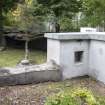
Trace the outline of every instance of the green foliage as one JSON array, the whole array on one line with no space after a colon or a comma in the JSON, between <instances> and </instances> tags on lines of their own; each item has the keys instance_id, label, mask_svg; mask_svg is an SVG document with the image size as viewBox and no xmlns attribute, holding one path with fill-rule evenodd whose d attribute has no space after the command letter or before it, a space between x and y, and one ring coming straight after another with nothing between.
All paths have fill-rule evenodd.
<instances>
[{"instance_id":1,"label":"green foliage","mask_svg":"<svg viewBox=\"0 0 105 105\"><path fill-rule=\"evenodd\" d=\"M36 0L27 0L22 4L17 4L17 8L16 8L13 10L8 12L7 15L7 20L5 21L6 23L4 24L11 26L11 27L15 27L19 29L20 30L24 31L24 32L39 33L44 31L45 33L46 27L45 28L44 18L46 17L42 16L43 14L43 10L41 5L37 5L37 4ZM42 15L40 16L41 13Z\"/></svg>"},{"instance_id":2,"label":"green foliage","mask_svg":"<svg viewBox=\"0 0 105 105\"><path fill-rule=\"evenodd\" d=\"M2 7L1 8L2 8L3 12L7 13L8 11L10 11L11 9L15 8L17 3L20 2L20 0L0 0L2 4ZM21 1L22 1L22 0Z\"/></svg>"},{"instance_id":3,"label":"green foliage","mask_svg":"<svg viewBox=\"0 0 105 105\"><path fill-rule=\"evenodd\" d=\"M3 27L6 19L7 17L7 13L10 11L14 10L16 7L18 2L19 4L19 2L23 0L0 0L0 23L3 23L1 24L0 25L0 27Z\"/></svg>"},{"instance_id":4,"label":"green foliage","mask_svg":"<svg viewBox=\"0 0 105 105\"><path fill-rule=\"evenodd\" d=\"M15 0L0 0L0 37L1 41L0 39L0 45L5 47L6 45L5 41L3 40L5 40L3 34L3 29L5 24L4 20L5 22L7 12L15 7L15 4L19 1Z\"/></svg>"},{"instance_id":5,"label":"green foliage","mask_svg":"<svg viewBox=\"0 0 105 105\"><path fill-rule=\"evenodd\" d=\"M74 31L76 29L72 21L72 19L79 10L80 12L81 6L81 0L23 0L19 0L18 4L16 1L12 2L14 0L7 0L6 3L8 2L12 6L6 5L8 6L7 10L5 8L6 12L8 10L5 15L6 19L5 20L5 25L9 25L13 27L17 27L21 29L19 30L28 30L28 28L31 32L33 30L39 32L41 30L45 32L46 31L48 31L48 29L46 29L47 24L50 24L47 22L53 22L58 23L61 28L61 31ZM52 20L52 14L54 18ZM12 7L11 9L9 8ZM34 30L35 29L37 30Z\"/></svg>"},{"instance_id":6,"label":"green foliage","mask_svg":"<svg viewBox=\"0 0 105 105\"><path fill-rule=\"evenodd\" d=\"M79 12L81 8L81 0L37 0L38 4L40 4L44 7L42 8L46 8L47 12L44 13L48 16L49 14L53 14L56 19L55 18L55 22L59 24L60 26L61 31L70 31L72 30L73 32L73 28L72 21L71 22L72 18L76 15L75 14ZM69 27L70 25L70 29Z\"/></svg>"},{"instance_id":7,"label":"green foliage","mask_svg":"<svg viewBox=\"0 0 105 105\"><path fill-rule=\"evenodd\" d=\"M75 97L80 98L80 100L87 104L92 105L98 105L98 103L97 103L95 98L92 93L92 92L86 89L83 89L79 88L75 90L72 91L74 91L72 95L75 99Z\"/></svg>"},{"instance_id":8,"label":"green foliage","mask_svg":"<svg viewBox=\"0 0 105 105\"><path fill-rule=\"evenodd\" d=\"M97 96L96 99L97 101L98 99L99 105L105 105L105 97L99 96Z\"/></svg>"},{"instance_id":9,"label":"green foliage","mask_svg":"<svg viewBox=\"0 0 105 105\"><path fill-rule=\"evenodd\" d=\"M63 17L65 18L61 18L59 21L60 27L60 31L65 32L69 32L72 31L70 32L77 31L78 31L78 27L77 23L73 21L74 20L67 17Z\"/></svg>"},{"instance_id":10,"label":"green foliage","mask_svg":"<svg viewBox=\"0 0 105 105\"><path fill-rule=\"evenodd\" d=\"M31 4L30 6L26 4L22 5L21 6L21 12L19 22L19 27L21 30L33 32L34 30L34 33L40 33L40 31L43 31L45 27L44 26L43 21L42 23L43 19L43 18L36 16L34 16L34 8Z\"/></svg>"},{"instance_id":11,"label":"green foliage","mask_svg":"<svg viewBox=\"0 0 105 105\"><path fill-rule=\"evenodd\" d=\"M86 105L84 104L89 105L99 105L99 102L97 102L91 91L90 91L86 89L85 89L77 88L79 89L74 89L72 92L68 91L70 92L61 92L55 95L49 97L46 102L45 105L83 105L81 104Z\"/></svg>"},{"instance_id":12,"label":"green foliage","mask_svg":"<svg viewBox=\"0 0 105 105\"><path fill-rule=\"evenodd\" d=\"M47 8L54 13L56 17L60 16L65 13L72 12L73 13L78 12L81 6L81 2L77 0L37 0L39 4L41 4L45 7Z\"/></svg>"},{"instance_id":13,"label":"green foliage","mask_svg":"<svg viewBox=\"0 0 105 105\"><path fill-rule=\"evenodd\" d=\"M73 26L72 25L72 20L68 18L62 18L60 21L60 30L64 32L64 31L68 32L68 31L72 30Z\"/></svg>"},{"instance_id":14,"label":"green foliage","mask_svg":"<svg viewBox=\"0 0 105 105\"><path fill-rule=\"evenodd\" d=\"M97 26L104 26L105 24L105 0L81 0L83 1L82 4L82 14L83 12L82 17L82 22L81 20L82 25L87 25L96 27Z\"/></svg>"},{"instance_id":15,"label":"green foliage","mask_svg":"<svg viewBox=\"0 0 105 105\"><path fill-rule=\"evenodd\" d=\"M76 101L71 95L72 94L68 93L62 92L63 93L59 93L55 95L48 98L46 103L44 104L47 105L79 105Z\"/></svg>"}]
</instances>

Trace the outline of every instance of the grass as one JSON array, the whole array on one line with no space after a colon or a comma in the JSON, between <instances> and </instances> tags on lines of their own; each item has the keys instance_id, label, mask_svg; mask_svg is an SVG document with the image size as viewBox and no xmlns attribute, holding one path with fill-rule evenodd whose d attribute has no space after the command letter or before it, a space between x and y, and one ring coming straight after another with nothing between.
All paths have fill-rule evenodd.
<instances>
[{"instance_id":1,"label":"grass","mask_svg":"<svg viewBox=\"0 0 105 105\"><path fill-rule=\"evenodd\" d=\"M17 65L23 58L24 60L24 49L15 49L9 48L4 51L0 52L0 67L4 67L8 66L9 67L13 67ZM34 51L30 51L29 56L30 61L35 64L39 64L45 62L46 60L46 52L33 50Z\"/></svg>"}]
</instances>

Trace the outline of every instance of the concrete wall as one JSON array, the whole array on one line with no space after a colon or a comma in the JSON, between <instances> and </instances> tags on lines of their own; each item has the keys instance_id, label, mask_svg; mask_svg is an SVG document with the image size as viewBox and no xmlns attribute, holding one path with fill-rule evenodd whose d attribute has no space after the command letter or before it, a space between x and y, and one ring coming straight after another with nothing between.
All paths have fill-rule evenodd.
<instances>
[{"instance_id":1,"label":"concrete wall","mask_svg":"<svg viewBox=\"0 0 105 105\"><path fill-rule=\"evenodd\" d=\"M24 71L24 73L16 74L10 74L5 76L4 74L4 76L0 76L0 86L10 85L14 85L27 84L37 83L44 82L53 81L57 81L61 80L61 74L59 70L48 70L44 71L46 70L42 70L40 71L33 71L25 73Z\"/></svg>"},{"instance_id":2,"label":"concrete wall","mask_svg":"<svg viewBox=\"0 0 105 105\"><path fill-rule=\"evenodd\" d=\"M58 81L62 79L62 74L58 65L57 65L52 61L50 61L43 64L37 65L23 65L12 68L11 67L1 68L0 69L0 86L7 85L11 85L24 84L37 83L51 81Z\"/></svg>"},{"instance_id":3,"label":"concrete wall","mask_svg":"<svg viewBox=\"0 0 105 105\"><path fill-rule=\"evenodd\" d=\"M89 59L88 54L88 50L89 52L88 47L88 41L84 40L79 41L75 40L71 40L73 41L61 41L61 48L60 53L61 51L60 56L60 65L63 72L63 77L64 79L71 78L73 77L86 75L88 72L88 57ZM79 51L83 51L82 61L80 62L75 62L75 52L76 52Z\"/></svg>"},{"instance_id":4,"label":"concrete wall","mask_svg":"<svg viewBox=\"0 0 105 105\"><path fill-rule=\"evenodd\" d=\"M90 44L89 57L89 75L90 75L101 81L105 83L105 41L91 40Z\"/></svg>"},{"instance_id":5,"label":"concrete wall","mask_svg":"<svg viewBox=\"0 0 105 105\"><path fill-rule=\"evenodd\" d=\"M63 79L71 78L73 77L86 75L88 72L88 50L89 52L88 48L89 50L88 45L89 45L87 40L83 40L79 41L78 40L70 41L63 41L48 39L47 54L47 61L53 60L56 61L57 64L60 65L63 75ZM83 57L82 62L78 63L75 62L74 57L75 57L74 54L77 51L83 51Z\"/></svg>"},{"instance_id":6,"label":"concrete wall","mask_svg":"<svg viewBox=\"0 0 105 105\"><path fill-rule=\"evenodd\" d=\"M51 60L57 61L56 62L59 66L60 64L60 42L61 41L57 40L48 39L47 42L47 61L49 62Z\"/></svg>"},{"instance_id":7,"label":"concrete wall","mask_svg":"<svg viewBox=\"0 0 105 105\"><path fill-rule=\"evenodd\" d=\"M103 32L88 32L90 33L85 32L85 33L80 32L78 33L48 33L44 36L48 38L48 45L47 50L48 48L48 53L47 60L49 61L51 59L55 60L56 63L60 65L62 73L63 73L63 79L66 79L75 77L80 76L87 75L91 76L104 83L105 83L105 33ZM83 58L82 62L78 63L77 64L74 60L74 52L76 51L83 51Z\"/></svg>"}]
</instances>

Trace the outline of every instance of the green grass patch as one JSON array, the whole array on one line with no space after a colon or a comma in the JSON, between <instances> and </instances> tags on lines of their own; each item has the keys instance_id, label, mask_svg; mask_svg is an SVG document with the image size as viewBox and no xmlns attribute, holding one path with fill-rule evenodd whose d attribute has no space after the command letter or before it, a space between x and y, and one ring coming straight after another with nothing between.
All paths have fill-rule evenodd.
<instances>
[{"instance_id":1,"label":"green grass patch","mask_svg":"<svg viewBox=\"0 0 105 105\"><path fill-rule=\"evenodd\" d=\"M11 49L13 48L9 49L11 48L7 49L4 51L0 52L0 67L7 67L5 66L11 67L16 66L23 58L24 60L24 49ZM46 52L33 50L31 52L30 50L29 56L29 60L34 64L38 64L42 63L46 61Z\"/></svg>"},{"instance_id":2,"label":"green grass patch","mask_svg":"<svg viewBox=\"0 0 105 105\"><path fill-rule=\"evenodd\" d=\"M82 88L78 87L80 88L75 87L74 89L70 88L69 91L65 91L63 90L58 93L54 93L56 94L50 95L49 98L48 96L44 105L105 105L105 97L99 96L96 95L96 97L91 90L86 88L87 87Z\"/></svg>"}]
</instances>

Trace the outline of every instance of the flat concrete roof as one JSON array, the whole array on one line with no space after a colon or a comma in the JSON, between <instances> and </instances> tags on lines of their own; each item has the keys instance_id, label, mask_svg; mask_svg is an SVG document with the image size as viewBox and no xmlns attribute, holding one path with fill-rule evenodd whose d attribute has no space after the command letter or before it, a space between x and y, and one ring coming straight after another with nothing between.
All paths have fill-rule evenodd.
<instances>
[{"instance_id":1,"label":"flat concrete roof","mask_svg":"<svg viewBox=\"0 0 105 105\"><path fill-rule=\"evenodd\" d=\"M44 36L49 39L62 40L72 40L77 39L78 41L78 39L91 40L89 39L96 40L100 40L105 41L105 32L72 32L68 33L45 33L45 35Z\"/></svg>"}]
</instances>

